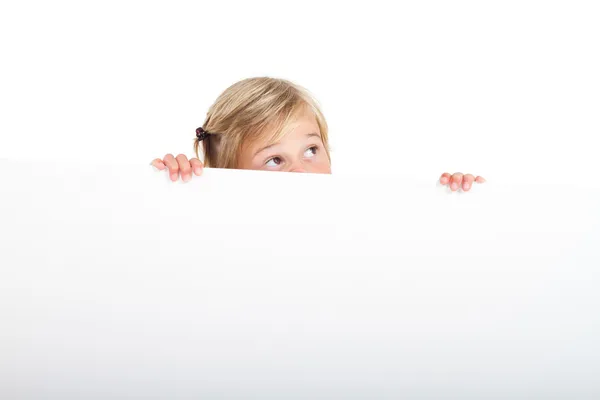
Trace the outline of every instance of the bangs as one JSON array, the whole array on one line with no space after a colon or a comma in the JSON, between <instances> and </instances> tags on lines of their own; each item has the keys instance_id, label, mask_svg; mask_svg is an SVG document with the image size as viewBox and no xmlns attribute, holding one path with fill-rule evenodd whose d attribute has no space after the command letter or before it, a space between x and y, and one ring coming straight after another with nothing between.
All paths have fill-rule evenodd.
<instances>
[{"instance_id":1,"label":"bangs","mask_svg":"<svg viewBox=\"0 0 600 400\"><path fill-rule=\"evenodd\" d=\"M301 99L299 99L294 104L284 108L281 111L266 128L257 133L256 140L265 140L265 146L274 144L280 142L283 137L292 131L296 122L303 116L308 114L316 117L311 106Z\"/></svg>"}]
</instances>

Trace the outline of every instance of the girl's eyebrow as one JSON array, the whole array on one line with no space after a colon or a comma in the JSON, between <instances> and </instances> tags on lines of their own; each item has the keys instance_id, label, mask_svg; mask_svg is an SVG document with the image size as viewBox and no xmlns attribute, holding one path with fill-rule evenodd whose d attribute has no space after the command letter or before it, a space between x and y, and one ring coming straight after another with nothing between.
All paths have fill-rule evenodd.
<instances>
[{"instance_id":1,"label":"girl's eyebrow","mask_svg":"<svg viewBox=\"0 0 600 400\"><path fill-rule=\"evenodd\" d=\"M254 156L255 156L263 151L268 149L280 143L278 142L271 144L262 148L255 152ZM320 138L321 137L319 133L313 132L314 133L309 133L305 135L308 138L312 137L316 137Z\"/></svg>"}]
</instances>

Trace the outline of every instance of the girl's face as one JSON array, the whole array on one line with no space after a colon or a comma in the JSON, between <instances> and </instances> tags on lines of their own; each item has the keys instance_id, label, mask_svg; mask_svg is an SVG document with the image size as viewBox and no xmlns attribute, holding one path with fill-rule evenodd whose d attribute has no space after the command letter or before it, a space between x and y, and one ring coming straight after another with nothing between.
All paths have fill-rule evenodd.
<instances>
[{"instance_id":1,"label":"girl's face","mask_svg":"<svg viewBox=\"0 0 600 400\"><path fill-rule=\"evenodd\" d=\"M294 172L331 174L331 165L321 138L321 133L315 117L311 114L305 112L294 124L291 131L284 136L279 142L270 145L263 141L257 141L243 151L240 161L240 168L243 169Z\"/></svg>"}]
</instances>

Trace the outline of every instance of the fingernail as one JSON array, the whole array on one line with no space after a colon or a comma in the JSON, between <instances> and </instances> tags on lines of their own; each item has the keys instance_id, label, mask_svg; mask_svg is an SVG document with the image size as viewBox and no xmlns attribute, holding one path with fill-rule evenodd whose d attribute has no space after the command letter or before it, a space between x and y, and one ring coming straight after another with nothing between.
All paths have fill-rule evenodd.
<instances>
[{"instance_id":1,"label":"fingernail","mask_svg":"<svg viewBox=\"0 0 600 400\"><path fill-rule=\"evenodd\" d=\"M458 188L458 184L455 182L454 181L451 185L451 187L453 190L457 190Z\"/></svg>"},{"instance_id":2,"label":"fingernail","mask_svg":"<svg viewBox=\"0 0 600 400\"><path fill-rule=\"evenodd\" d=\"M194 169L194 172L195 170L196 175L200 175L201 173L201 169L197 167L197 168Z\"/></svg>"},{"instance_id":3,"label":"fingernail","mask_svg":"<svg viewBox=\"0 0 600 400\"><path fill-rule=\"evenodd\" d=\"M185 174L182 178L184 182L186 182L190 181L191 177L192 176L186 175Z\"/></svg>"},{"instance_id":4,"label":"fingernail","mask_svg":"<svg viewBox=\"0 0 600 400\"><path fill-rule=\"evenodd\" d=\"M471 186L472 185L468 182L467 181L464 185L464 189L467 190L469 190Z\"/></svg>"}]
</instances>

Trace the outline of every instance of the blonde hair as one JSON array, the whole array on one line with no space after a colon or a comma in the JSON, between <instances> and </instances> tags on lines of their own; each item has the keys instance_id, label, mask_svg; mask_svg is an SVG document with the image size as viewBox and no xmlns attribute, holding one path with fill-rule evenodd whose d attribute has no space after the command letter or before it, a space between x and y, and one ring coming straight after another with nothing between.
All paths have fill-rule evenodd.
<instances>
[{"instance_id":1,"label":"blonde hair","mask_svg":"<svg viewBox=\"0 0 600 400\"><path fill-rule=\"evenodd\" d=\"M307 110L313 113L319 127L326 152L329 158L328 125L316 100L305 88L284 79L265 77L257 77L242 80L233 84L220 95L210 108L202 128L210 134L202 141L196 138L194 144L195 155L200 159L199 148L203 147L203 162L206 167L221 168L237 168L241 152L248 145L260 139L265 139L271 144L281 139L287 132L288 127L303 112Z\"/></svg>"}]
</instances>

